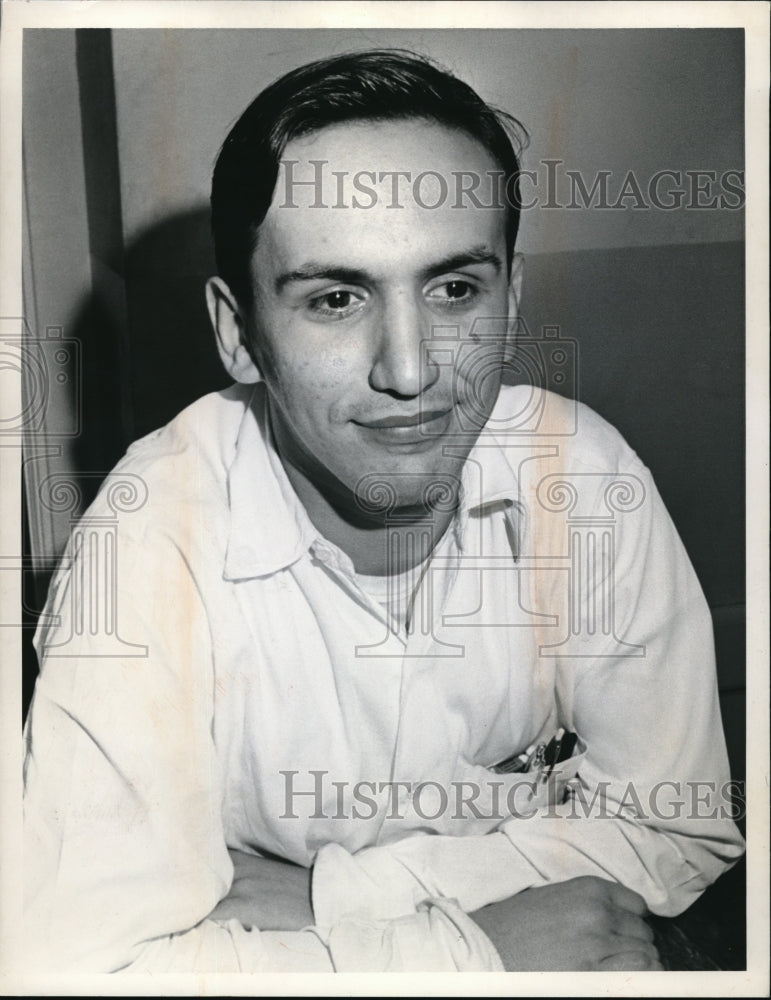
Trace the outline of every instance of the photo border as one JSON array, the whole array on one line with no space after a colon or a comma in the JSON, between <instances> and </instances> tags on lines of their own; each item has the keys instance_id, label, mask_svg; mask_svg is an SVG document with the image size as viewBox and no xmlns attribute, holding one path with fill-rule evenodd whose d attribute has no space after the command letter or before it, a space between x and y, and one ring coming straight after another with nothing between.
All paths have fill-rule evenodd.
<instances>
[{"instance_id":1,"label":"photo border","mask_svg":"<svg viewBox=\"0 0 771 1000\"><path fill-rule=\"evenodd\" d=\"M746 142L747 436L747 764L747 972L575 973L399 974L313 976L255 975L36 975L34 970L14 968L18 945L23 848L21 832L21 629L3 629L0 683L1 781L0 836L3 863L0 867L0 994L177 995L420 995L481 996L518 994L540 996L762 996L768 994L769 897L768 752L769 741L768 614L768 203L768 7L766 3L545 3L283 2L209 0L100 0L68 2L53 0L4 0L0 41L0 129L2 218L0 232L0 316L24 316L21 281L22 210L21 125L21 53L23 30L38 27L203 28L526 28L743 27L745 31ZM0 448L0 480L3 484L0 512L0 553L21 552L21 448L6 445ZM21 602L21 574L0 573L0 612L17 618ZM21 385L5 405L21 407Z\"/></svg>"}]
</instances>

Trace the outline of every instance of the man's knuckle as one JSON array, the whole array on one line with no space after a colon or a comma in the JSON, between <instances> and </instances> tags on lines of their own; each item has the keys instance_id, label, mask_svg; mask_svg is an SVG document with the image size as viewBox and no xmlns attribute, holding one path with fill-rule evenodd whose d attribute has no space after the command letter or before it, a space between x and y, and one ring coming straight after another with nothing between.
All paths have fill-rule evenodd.
<instances>
[{"instance_id":1,"label":"man's knuckle","mask_svg":"<svg viewBox=\"0 0 771 1000\"><path fill-rule=\"evenodd\" d=\"M636 960L643 968L649 968L659 961L659 956L657 950L652 945L642 944L632 952Z\"/></svg>"},{"instance_id":2,"label":"man's knuckle","mask_svg":"<svg viewBox=\"0 0 771 1000\"><path fill-rule=\"evenodd\" d=\"M648 954L652 961L659 961L660 957L659 951L654 944L648 944Z\"/></svg>"},{"instance_id":3,"label":"man's knuckle","mask_svg":"<svg viewBox=\"0 0 771 1000\"><path fill-rule=\"evenodd\" d=\"M587 955L591 956L591 960L597 963L601 962L613 949L612 934L596 931L585 936L583 944Z\"/></svg>"},{"instance_id":4,"label":"man's knuckle","mask_svg":"<svg viewBox=\"0 0 771 1000\"><path fill-rule=\"evenodd\" d=\"M608 901L600 896L588 901L586 909L592 924L604 930L613 928L615 924L614 912Z\"/></svg>"},{"instance_id":5,"label":"man's knuckle","mask_svg":"<svg viewBox=\"0 0 771 1000\"><path fill-rule=\"evenodd\" d=\"M655 940L655 933L649 924L641 918L636 918L634 926L638 936L639 936L649 943L653 943Z\"/></svg>"},{"instance_id":6,"label":"man's knuckle","mask_svg":"<svg viewBox=\"0 0 771 1000\"><path fill-rule=\"evenodd\" d=\"M603 894L607 883L603 880L595 876L584 876L579 879L583 891L592 896L599 896Z\"/></svg>"}]
</instances>

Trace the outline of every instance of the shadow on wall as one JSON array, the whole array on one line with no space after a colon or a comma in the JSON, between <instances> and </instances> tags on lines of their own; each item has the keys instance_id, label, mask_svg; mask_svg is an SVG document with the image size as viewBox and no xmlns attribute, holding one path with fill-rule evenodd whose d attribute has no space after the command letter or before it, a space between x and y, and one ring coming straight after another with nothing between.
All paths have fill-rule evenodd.
<instances>
[{"instance_id":1,"label":"shadow on wall","mask_svg":"<svg viewBox=\"0 0 771 1000\"><path fill-rule=\"evenodd\" d=\"M93 260L94 290L84 301L67 335L80 343L80 377L68 379L67 386L80 393L81 431L73 447L73 478L81 491L83 510L91 503L103 479L134 440L163 425L198 397L231 384L220 363L205 304L204 280L215 271L207 208L200 208L170 216L146 230L126 248L122 275ZM32 638L60 552L36 559L34 570L23 573L22 682L22 713L26 717L38 669ZM25 518L22 546L28 561L32 556L28 525Z\"/></svg>"},{"instance_id":2,"label":"shadow on wall","mask_svg":"<svg viewBox=\"0 0 771 1000\"><path fill-rule=\"evenodd\" d=\"M77 442L75 460L78 471L109 471L133 441L163 425L198 397L231 384L219 361L205 303L204 280L216 271L211 244L208 209L202 208L170 216L141 233L126 249L124 264L125 309L121 312L106 283L86 301L72 332L82 342L83 376L83 430ZM89 484L86 502L90 502L99 485L97 480Z\"/></svg>"}]
</instances>

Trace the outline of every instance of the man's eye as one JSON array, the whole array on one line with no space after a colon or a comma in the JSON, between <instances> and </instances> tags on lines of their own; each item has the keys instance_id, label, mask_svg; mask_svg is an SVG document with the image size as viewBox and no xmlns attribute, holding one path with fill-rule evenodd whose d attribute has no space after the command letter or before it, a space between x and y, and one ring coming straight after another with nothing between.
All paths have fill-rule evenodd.
<instances>
[{"instance_id":1,"label":"man's eye","mask_svg":"<svg viewBox=\"0 0 771 1000\"><path fill-rule=\"evenodd\" d=\"M455 279L446 282L436 287L429 293L429 297L440 304L451 307L470 303L476 298L477 289L471 282L459 279Z\"/></svg>"},{"instance_id":2,"label":"man's eye","mask_svg":"<svg viewBox=\"0 0 771 1000\"><path fill-rule=\"evenodd\" d=\"M313 312L323 316L344 316L355 310L361 303L361 298L350 291L345 289L337 289L311 299L310 306Z\"/></svg>"},{"instance_id":3,"label":"man's eye","mask_svg":"<svg viewBox=\"0 0 771 1000\"><path fill-rule=\"evenodd\" d=\"M471 287L468 282L455 280L450 282L445 286L448 298L455 299L466 298L471 292Z\"/></svg>"},{"instance_id":4,"label":"man's eye","mask_svg":"<svg viewBox=\"0 0 771 1000\"><path fill-rule=\"evenodd\" d=\"M329 308L333 310L339 310L347 308L351 303L352 296L350 292L346 291L334 291L323 297L324 304Z\"/></svg>"}]
</instances>

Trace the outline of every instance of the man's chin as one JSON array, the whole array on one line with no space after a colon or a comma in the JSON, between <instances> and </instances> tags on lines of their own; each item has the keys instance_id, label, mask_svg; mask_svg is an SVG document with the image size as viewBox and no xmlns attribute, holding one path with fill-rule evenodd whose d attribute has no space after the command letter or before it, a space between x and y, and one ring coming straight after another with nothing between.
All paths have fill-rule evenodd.
<instances>
[{"instance_id":1,"label":"man's chin","mask_svg":"<svg viewBox=\"0 0 771 1000\"><path fill-rule=\"evenodd\" d=\"M454 510L457 505L460 488L459 471L400 471L371 472L364 475L356 482L353 492L357 505L364 516L404 520L422 519L433 513L445 513Z\"/></svg>"}]
</instances>

